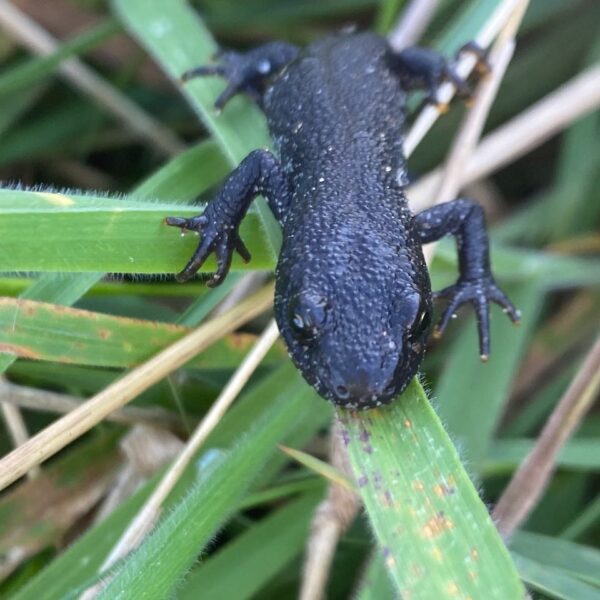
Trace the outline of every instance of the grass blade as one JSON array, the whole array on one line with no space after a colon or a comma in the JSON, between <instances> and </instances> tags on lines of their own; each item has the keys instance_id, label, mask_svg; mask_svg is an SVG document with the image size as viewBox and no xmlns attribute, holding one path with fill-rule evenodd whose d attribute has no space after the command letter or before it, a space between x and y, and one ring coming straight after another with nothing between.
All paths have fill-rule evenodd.
<instances>
[{"instance_id":1,"label":"grass blade","mask_svg":"<svg viewBox=\"0 0 600 600\"><path fill-rule=\"evenodd\" d=\"M536 285L529 285L508 294L523 313L522 327L513 328L503 315L492 316L491 338L493 345L489 362L482 365L476 352L477 345L476 334L473 320L458 336L445 367L443 374L435 389L435 395L440 398L439 413L445 425L475 470L479 469L487 453L494 432L503 410L511 384L527 342L533 331L543 296ZM466 420L464 414L470 414Z\"/></svg>"},{"instance_id":2,"label":"grass blade","mask_svg":"<svg viewBox=\"0 0 600 600\"><path fill-rule=\"evenodd\" d=\"M471 482L439 420L430 406L420 384L415 380L397 402L386 407L362 413L339 412L357 483L384 557L385 562L400 593L420 598L446 598L465 597L497 599L521 598L524 591L511 559L484 505Z\"/></svg>"},{"instance_id":3,"label":"grass blade","mask_svg":"<svg viewBox=\"0 0 600 600\"><path fill-rule=\"evenodd\" d=\"M387 569L380 551L376 551L370 558L361 581L355 600L392 600L394 597L394 589Z\"/></svg>"},{"instance_id":4,"label":"grass blade","mask_svg":"<svg viewBox=\"0 0 600 600\"><path fill-rule=\"evenodd\" d=\"M118 317L55 305L20 299L0 298L0 351L10 352L23 358L102 367L128 368L138 365L169 345L180 339L190 332L189 328L160 322ZM211 351L195 357L188 365L198 368L228 369L235 367L256 339L254 335L242 334L233 334L211 346ZM265 364L283 356L284 352L271 350Z\"/></svg>"},{"instance_id":5,"label":"grass blade","mask_svg":"<svg viewBox=\"0 0 600 600\"><path fill-rule=\"evenodd\" d=\"M113 0L113 5L117 14L127 28L148 51L173 80L178 82L182 73L197 65L209 62L217 47L210 33L188 3L181 0ZM264 119L259 110L243 97L234 98L226 107L227 118L219 117L213 107L218 91L222 89L224 84L212 78L200 78L183 86L182 90L188 100L223 151L232 167L236 166L251 150L270 145ZM272 259L280 244L281 236L279 228L264 199L257 199L256 204L266 236L272 250Z\"/></svg>"},{"instance_id":6,"label":"grass blade","mask_svg":"<svg viewBox=\"0 0 600 600\"><path fill-rule=\"evenodd\" d=\"M518 554L514 552L513 557L520 574L524 581L534 589L552 598L559 600L598 600L598 588L581 581L560 570L555 570L549 569L546 565Z\"/></svg>"},{"instance_id":7,"label":"grass blade","mask_svg":"<svg viewBox=\"0 0 600 600\"><path fill-rule=\"evenodd\" d=\"M189 217L198 214L198 208L183 205L145 202L130 197L112 198L65 193L58 193L0 190L0 213L2 217L0 231L0 271L65 271L69 272L102 271L125 273L173 273L181 268L197 246L198 236L189 235L182 239L179 230L165 225L163 220L170 215ZM269 268L273 266L272 254L265 245L264 237L258 226L255 213L250 213L241 229L242 236L253 254L253 268ZM245 263L234 258L234 270ZM214 269L214 261L207 261L207 268Z\"/></svg>"},{"instance_id":8,"label":"grass blade","mask_svg":"<svg viewBox=\"0 0 600 600\"><path fill-rule=\"evenodd\" d=\"M56 67L64 60L73 56L81 55L94 48L119 32L120 27L114 20L110 19L62 44L57 50L48 55L30 59L23 64L17 66L0 76L0 97L14 93L34 84L53 73Z\"/></svg>"},{"instance_id":9,"label":"grass blade","mask_svg":"<svg viewBox=\"0 0 600 600\"><path fill-rule=\"evenodd\" d=\"M531 451L535 444L535 440L515 438L495 440L490 447L490 451L483 465L483 473L487 476L509 473L516 469L519 465ZM600 440L593 438L575 438L562 447L557 457L556 467L579 471L600 471Z\"/></svg>"},{"instance_id":10,"label":"grass blade","mask_svg":"<svg viewBox=\"0 0 600 600\"><path fill-rule=\"evenodd\" d=\"M518 532L511 538L510 545L511 551L542 563L553 569L561 569L583 580L600 587L600 553L598 549L577 544L568 541L528 532Z\"/></svg>"},{"instance_id":11,"label":"grass blade","mask_svg":"<svg viewBox=\"0 0 600 600\"><path fill-rule=\"evenodd\" d=\"M282 442L292 445L304 445L323 427L330 416L329 406L323 402L310 400L312 396L290 363L287 363L243 394L240 400L224 418L210 437L205 447L186 471L182 480L165 503L165 515L182 499L198 479L198 467L210 463L211 457L220 456L238 441L244 437L248 430L248 423L273 413L274 406L296 401L296 395L310 407L294 424L293 431ZM156 477L122 505L104 521L84 534L24 587L14 600L52 600L65 598L86 583L93 580L111 549L157 483ZM253 489L260 489L261 481L270 481L281 469L284 458L274 447L268 465L253 484ZM249 501L254 506L262 502L271 502L275 499L267 492L253 493L235 508ZM298 492L294 489L282 491L284 496Z\"/></svg>"},{"instance_id":12,"label":"grass blade","mask_svg":"<svg viewBox=\"0 0 600 600\"><path fill-rule=\"evenodd\" d=\"M302 553L312 514L321 495L308 494L277 511L253 526L193 571L176 596L181 600L195 600L199 598L242 600L251 598L277 573L296 556ZM231 570L231 565L235 565L235 571Z\"/></svg>"},{"instance_id":13,"label":"grass blade","mask_svg":"<svg viewBox=\"0 0 600 600\"><path fill-rule=\"evenodd\" d=\"M125 563L99 597L103 600L122 598L143 598L161 600L172 593L211 537L236 506L245 490L249 487L275 446L302 416L304 412L313 410L312 402L321 402L310 389L306 388L306 396L298 395L273 405L270 411L255 422L243 439L228 454L218 467L213 468L176 508L162 522L146 541Z\"/></svg>"}]
</instances>

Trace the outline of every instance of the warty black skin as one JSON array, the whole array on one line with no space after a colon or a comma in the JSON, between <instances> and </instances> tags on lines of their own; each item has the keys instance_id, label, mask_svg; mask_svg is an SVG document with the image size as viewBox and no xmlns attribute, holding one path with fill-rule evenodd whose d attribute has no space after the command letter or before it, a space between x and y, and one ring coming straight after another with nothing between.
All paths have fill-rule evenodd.
<instances>
[{"instance_id":1,"label":"warty black skin","mask_svg":"<svg viewBox=\"0 0 600 600\"><path fill-rule=\"evenodd\" d=\"M216 103L220 108L238 90L258 99L265 113L280 159L265 150L256 150L240 163L202 215L189 219L170 217L167 224L199 232L203 236L195 253L179 276L180 281L192 277L212 251L216 253L218 268L208 285L218 285L227 273L234 249L247 261L251 257L239 237L237 228L255 195L264 195L283 229L283 242L276 271L275 316L291 357L303 376L322 396L347 409L368 409L388 402L408 385L421 363L430 327L433 297L421 245L451 234L457 238L460 274L457 284L439 293L450 301L437 330L440 334L459 305L469 301L476 307L482 357L489 355L489 301L498 302L515 322L520 316L492 279L483 210L474 202L463 199L437 206L413 217L403 191L406 169L402 148L407 88L422 81L431 95L433 86L452 71L437 54L417 47L394 55L383 38L370 33L343 34L320 41L302 51L282 42L269 43L246 54L222 53L216 65L199 67L183 76L222 75L229 84Z\"/></svg>"}]
</instances>

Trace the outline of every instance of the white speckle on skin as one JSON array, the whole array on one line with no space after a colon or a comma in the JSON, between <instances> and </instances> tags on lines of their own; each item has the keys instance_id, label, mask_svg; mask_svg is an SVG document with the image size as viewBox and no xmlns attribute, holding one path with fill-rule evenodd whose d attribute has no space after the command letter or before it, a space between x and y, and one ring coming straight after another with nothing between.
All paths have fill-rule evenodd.
<instances>
[{"instance_id":1,"label":"white speckle on skin","mask_svg":"<svg viewBox=\"0 0 600 600\"><path fill-rule=\"evenodd\" d=\"M269 74L271 70L272 66L269 60L264 59L260 61L257 65L257 71L262 74Z\"/></svg>"}]
</instances>

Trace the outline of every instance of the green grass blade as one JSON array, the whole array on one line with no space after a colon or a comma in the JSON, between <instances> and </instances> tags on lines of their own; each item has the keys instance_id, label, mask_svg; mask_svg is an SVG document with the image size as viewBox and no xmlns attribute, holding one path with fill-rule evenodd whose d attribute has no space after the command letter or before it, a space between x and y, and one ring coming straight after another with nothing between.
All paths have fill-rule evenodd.
<instances>
[{"instance_id":1,"label":"green grass blade","mask_svg":"<svg viewBox=\"0 0 600 600\"><path fill-rule=\"evenodd\" d=\"M178 318L177 323L188 326L193 326L200 323L236 286L241 280L243 276L241 273L232 273L230 272L224 282L216 288L210 290L210 293L204 294L196 299Z\"/></svg>"},{"instance_id":2,"label":"green grass blade","mask_svg":"<svg viewBox=\"0 0 600 600\"><path fill-rule=\"evenodd\" d=\"M517 532L510 540L510 550L520 555L542 563L553 569L561 569L589 583L600 587L600 553L598 549L551 537L528 532Z\"/></svg>"},{"instance_id":3,"label":"green grass blade","mask_svg":"<svg viewBox=\"0 0 600 600\"><path fill-rule=\"evenodd\" d=\"M9 351L22 358L101 367L126 368L136 366L189 333L189 328L160 322L118 317L56 305L20 299L0 298L0 350ZM213 344L210 350L194 358L188 365L198 368L233 368L239 363L255 341L255 336L246 334L233 334ZM277 346L267 354L266 364L285 355Z\"/></svg>"},{"instance_id":4,"label":"green grass blade","mask_svg":"<svg viewBox=\"0 0 600 600\"><path fill-rule=\"evenodd\" d=\"M20 295L24 298L67 305L73 304L87 292L95 284L102 279L104 273L98 273L96 268L93 273L78 274L49 273L42 276ZM164 197L169 198L170 188L186 178L181 170L181 157L176 157L165 165L148 180L139 186L140 198L150 197L160 199ZM204 191L214 183L211 177L212 167L205 171L201 166L205 163L200 162L194 169L205 175L202 179L192 178L194 185L186 185L185 189L189 195L188 199ZM16 359L14 355L5 354L0 356L0 372L4 372ZM25 247L21 244L19 252ZM206 152L205 146L200 152ZM38 239L35 247L39 247Z\"/></svg>"},{"instance_id":5,"label":"green grass blade","mask_svg":"<svg viewBox=\"0 0 600 600\"><path fill-rule=\"evenodd\" d=\"M435 397L439 398L439 414L446 427L475 471L480 469L488 451L491 440L500 418L525 347L534 329L543 296L538 287L534 284L508 291L510 297L523 314L521 327L514 328L501 312L493 306L491 329L492 350L489 362L483 365L479 359L474 318L465 326L453 346L441 377L435 389Z\"/></svg>"},{"instance_id":6,"label":"green grass blade","mask_svg":"<svg viewBox=\"0 0 600 600\"><path fill-rule=\"evenodd\" d=\"M544 564L513 552L513 557L522 578L530 587L542 593L546 596L560 600L598 600L599 596L598 588L581 581L560 570L550 569Z\"/></svg>"},{"instance_id":7,"label":"green grass blade","mask_svg":"<svg viewBox=\"0 0 600 600\"><path fill-rule=\"evenodd\" d=\"M41 300L52 301L61 304L69 305L73 303L88 291L103 275L95 273L90 273L83 275L48 274L42 277L28 288L22 295L23 298L33 298ZM17 358L14 354L0 354L0 372L4 372Z\"/></svg>"},{"instance_id":8,"label":"green grass blade","mask_svg":"<svg viewBox=\"0 0 600 600\"><path fill-rule=\"evenodd\" d=\"M109 19L91 29L86 30L81 34L68 41L62 43L56 51L46 56L29 59L23 64L19 65L0 75L0 97L14 93L34 84L53 73L57 66L64 60L71 57L81 55L96 47L120 31L120 26L115 20Z\"/></svg>"},{"instance_id":9,"label":"green grass blade","mask_svg":"<svg viewBox=\"0 0 600 600\"><path fill-rule=\"evenodd\" d=\"M493 271L499 281L526 283L531 284L534 279L545 289L555 289L563 287L586 286L596 286L600 284L600 261L595 258L590 258L519 249L510 247L493 245L491 253ZM436 253L433 268L433 275L444 275L444 281L454 282L456 275L456 270L457 259L455 245L442 241Z\"/></svg>"},{"instance_id":10,"label":"green grass blade","mask_svg":"<svg viewBox=\"0 0 600 600\"><path fill-rule=\"evenodd\" d=\"M177 594L179 600L195 600L199 598L209 598L213 600L245 600L253 597L256 592L295 557L303 552L313 512L322 495L313 493L304 496L256 523L192 572Z\"/></svg>"},{"instance_id":11,"label":"green grass blade","mask_svg":"<svg viewBox=\"0 0 600 600\"><path fill-rule=\"evenodd\" d=\"M600 522L600 495L597 495L585 508L577 517L575 520L568 525L561 534L561 538L569 540L573 540L577 539Z\"/></svg>"},{"instance_id":12,"label":"green grass blade","mask_svg":"<svg viewBox=\"0 0 600 600\"><path fill-rule=\"evenodd\" d=\"M302 23L307 19L313 19L321 17L337 18L347 18L355 16L347 13L368 9L377 4L378 0L325 0L318 2L311 0L272 0L265 2L265 0L244 0L243 4L238 2L232 3L223 2L203 3L203 8L206 12L205 18L212 28L216 28L236 34L244 27L259 27L261 32L283 25L289 25L297 29L298 23ZM287 33L287 29L282 30Z\"/></svg>"},{"instance_id":13,"label":"green grass blade","mask_svg":"<svg viewBox=\"0 0 600 600\"><path fill-rule=\"evenodd\" d=\"M379 3L379 7L377 12L375 24L375 29L383 35L387 33L395 22L400 11L401 5L405 4L405 0L381 0Z\"/></svg>"},{"instance_id":14,"label":"green grass blade","mask_svg":"<svg viewBox=\"0 0 600 600\"><path fill-rule=\"evenodd\" d=\"M204 447L188 468L177 486L165 503L165 515L183 498L198 479L198 467L209 462L211 455L220 456L246 435L250 423L258 419L262 421L277 413L276 407L290 403L296 406L303 403L308 410L302 410L294 423L293 430L282 443L301 446L309 441L325 424L330 413L329 407L304 384L292 365L288 362L243 394L238 402L224 418L210 436ZM137 493L122 504L103 522L87 531L16 595L14 600L50 600L63 599L85 583L93 579L109 552L158 481L156 477ZM285 457L272 446L269 465L262 470L260 478L252 484L256 490L264 476L271 478L280 470ZM260 500L254 492L247 499L255 503ZM244 503L245 499L234 508ZM267 500L272 501L269 494Z\"/></svg>"},{"instance_id":15,"label":"green grass blade","mask_svg":"<svg viewBox=\"0 0 600 600\"><path fill-rule=\"evenodd\" d=\"M345 441L349 451L356 481L379 544L383 548L384 560L400 594L420 598L445 598L468 597L504 600L523 597L524 590L508 553L487 511L440 422L430 405L419 383L415 380L398 400L387 407L363 413L340 412Z\"/></svg>"},{"instance_id":16,"label":"green grass blade","mask_svg":"<svg viewBox=\"0 0 600 600\"><path fill-rule=\"evenodd\" d=\"M10 129L12 125L20 119L22 115L26 113L39 98L43 91L43 86L36 86L20 92L16 93L9 97L5 98L0 98L0 134L4 137L6 131Z\"/></svg>"},{"instance_id":17,"label":"green grass blade","mask_svg":"<svg viewBox=\"0 0 600 600\"><path fill-rule=\"evenodd\" d=\"M188 201L198 195L200 190L205 190L217 184L229 172L229 166L218 145L212 139L200 143L186 150L167 163L164 167L158 170L135 189L135 197L153 199L161 198L171 201Z\"/></svg>"},{"instance_id":18,"label":"green grass blade","mask_svg":"<svg viewBox=\"0 0 600 600\"><path fill-rule=\"evenodd\" d=\"M183 73L193 67L209 62L217 47L210 33L198 16L184 0L113 0L113 5L118 16L127 28L148 51L171 78L177 82ZM223 151L232 166L236 166L251 150L270 145L264 119L259 110L245 98L237 97L229 103L223 116L217 115L213 105L219 91L223 89L223 82L210 78L201 78L182 86L183 93ZM281 234L278 226L264 199L257 199L256 204L266 236L272 250L272 259L280 244Z\"/></svg>"},{"instance_id":19,"label":"green grass blade","mask_svg":"<svg viewBox=\"0 0 600 600\"><path fill-rule=\"evenodd\" d=\"M144 598L160 600L172 594L203 548L217 529L231 513L262 467L275 446L305 413L313 409L313 402L320 402L308 388L305 395L296 395L272 406L269 411L252 425L245 436L227 455L217 468L213 468L189 493L185 499L162 521L151 535L117 572L115 577L98 598L105 600L123 598Z\"/></svg>"},{"instance_id":20,"label":"green grass blade","mask_svg":"<svg viewBox=\"0 0 600 600\"><path fill-rule=\"evenodd\" d=\"M390 576L380 551L378 549L371 557L368 562L357 592L354 600L393 600L396 596L394 593L394 587L390 579Z\"/></svg>"},{"instance_id":21,"label":"green grass blade","mask_svg":"<svg viewBox=\"0 0 600 600\"><path fill-rule=\"evenodd\" d=\"M182 268L197 246L198 238L193 233L182 238L178 229L166 226L163 221L170 215L190 217L199 213L198 208L185 205L143 202L131 197L113 198L66 193L0 190L0 271L54 271L71 272L102 271L124 273L174 273ZM252 268L270 269L273 265L272 254L266 245L255 213L249 213L240 231L253 256ZM241 259L234 258L233 270L245 266ZM206 269L215 269L215 264L214 259L207 261Z\"/></svg>"},{"instance_id":22,"label":"green grass blade","mask_svg":"<svg viewBox=\"0 0 600 600\"><path fill-rule=\"evenodd\" d=\"M484 463L482 471L487 476L510 473L520 464L534 447L535 440L510 438L493 441L490 446L490 450ZM600 471L600 440L593 438L576 438L567 442L561 449L556 461L557 467L578 471Z\"/></svg>"}]
</instances>

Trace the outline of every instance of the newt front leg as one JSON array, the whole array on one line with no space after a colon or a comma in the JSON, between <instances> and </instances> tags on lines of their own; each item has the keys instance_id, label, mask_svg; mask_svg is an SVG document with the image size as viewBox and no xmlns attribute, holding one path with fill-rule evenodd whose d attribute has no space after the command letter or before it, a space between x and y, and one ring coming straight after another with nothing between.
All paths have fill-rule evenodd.
<instances>
[{"instance_id":1,"label":"newt front leg","mask_svg":"<svg viewBox=\"0 0 600 600\"><path fill-rule=\"evenodd\" d=\"M213 251L217 259L217 270L206 284L212 287L219 285L229 271L234 250L238 252L245 262L250 261L250 254L239 236L238 228L252 201L257 195L264 195L276 218L281 222L290 197L287 178L278 161L268 150L255 150L247 156L231 174L213 201L209 203L203 214L187 219L176 217L167 217L166 224L183 229L198 232L201 238L198 248L185 267L176 277L178 281L185 281L192 278Z\"/></svg>"},{"instance_id":2,"label":"newt front leg","mask_svg":"<svg viewBox=\"0 0 600 600\"><path fill-rule=\"evenodd\" d=\"M456 284L448 287L434 294L435 298L449 298L449 303L433 333L439 335L443 333L451 317L458 307L469 301L474 307L477 315L481 359L485 361L490 356L489 303L494 302L501 306L514 323L520 322L520 313L496 284L490 267L489 244L483 209L477 203L467 199L458 199L427 209L414 217L415 230L420 240L424 244L438 240L448 234L456 236L459 261L459 278Z\"/></svg>"}]
</instances>

